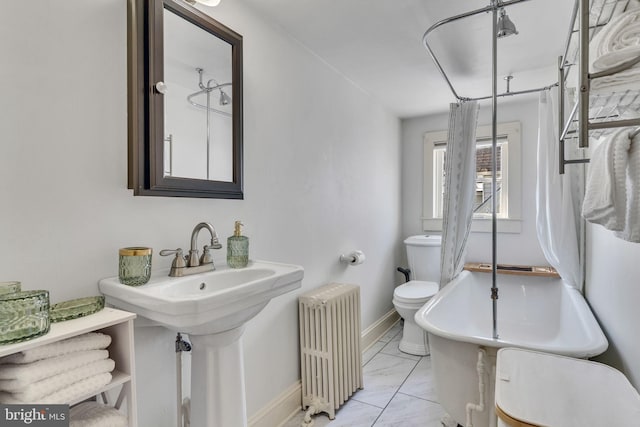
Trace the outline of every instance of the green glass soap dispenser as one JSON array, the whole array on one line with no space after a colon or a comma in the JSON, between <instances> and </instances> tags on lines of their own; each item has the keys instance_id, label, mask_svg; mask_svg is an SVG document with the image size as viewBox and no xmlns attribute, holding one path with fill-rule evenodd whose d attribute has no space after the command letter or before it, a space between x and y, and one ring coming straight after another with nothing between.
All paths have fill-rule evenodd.
<instances>
[{"instance_id":1,"label":"green glass soap dispenser","mask_svg":"<svg viewBox=\"0 0 640 427\"><path fill-rule=\"evenodd\" d=\"M235 221L235 226L234 235L227 239L227 263L230 268L242 268L246 267L248 263L249 241L248 237L241 235L241 227L243 224L239 221Z\"/></svg>"}]
</instances>

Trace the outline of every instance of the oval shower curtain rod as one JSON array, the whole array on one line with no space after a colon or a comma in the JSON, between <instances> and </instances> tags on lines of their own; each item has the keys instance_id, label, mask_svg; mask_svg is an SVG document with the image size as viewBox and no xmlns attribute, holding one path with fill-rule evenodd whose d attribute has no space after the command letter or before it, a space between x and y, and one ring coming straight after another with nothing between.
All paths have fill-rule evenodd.
<instances>
[{"instance_id":1,"label":"oval shower curtain rod","mask_svg":"<svg viewBox=\"0 0 640 427\"><path fill-rule=\"evenodd\" d=\"M497 279L497 179L496 171L497 167L497 97L508 96L545 90L556 85L551 85L544 88L532 89L525 91L509 92L509 78L507 82L507 93L497 94L497 38L519 33L506 14L505 7L528 0L513 0L507 1L491 0L489 6L444 19L431 26L424 34L422 40L424 45L438 69L448 85L451 91L458 101L477 101L485 99L492 99L492 152L491 156L492 166L491 198L492 212L491 220L492 242L491 252L492 256L492 285L491 290L492 312L492 336L495 341L499 339L497 320L498 316L497 311L498 306L497 301L499 297ZM492 42L491 46L492 52L492 94L486 97L466 98L458 95L440 63L428 43L427 39L429 34L437 28L445 24L486 12L492 12ZM498 19L498 12L501 13Z\"/></svg>"},{"instance_id":2,"label":"oval shower curtain rod","mask_svg":"<svg viewBox=\"0 0 640 427\"><path fill-rule=\"evenodd\" d=\"M198 95L209 92L211 91L208 89L204 89L189 95L186 98L189 103L195 107L207 110L218 114L227 117L232 117L232 114L221 110L216 109L212 107L208 107L205 105L200 104L192 100L192 98ZM224 83L226 84L221 84L213 88L231 85L231 83Z\"/></svg>"},{"instance_id":3,"label":"oval shower curtain rod","mask_svg":"<svg viewBox=\"0 0 640 427\"><path fill-rule=\"evenodd\" d=\"M226 83L219 83L213 78L208 80L206 85L203 84L203 77L204 69L199 67L196 70L198 74L198 85L201 90L187 96L187 101L193 106L199 108L227 117L232 117L232 114L225 111L214 108L210 106L209 99L210 93L215 90L219 90L221 94L221 98L220 105L226 105L231 102L231 99L221 88L234 85L230 82ZM203 93L207 93L207 105L200 104L192 100L192 98ZM212 81L215 86L210 86Z\"/></svg>"},{"instance_id":4,"label":"oval shower curtain rod","mask_svg":"<svg viewBox=\"0 0 640 427\"><path fill-rule=\"evenodd\" d=\"M478 97L463 97L458 94L432 49L427 40L430 33L441 26L452 22L479 14L489 12L529 0L520 0L498 1L492 0L490 5L471 11L440 20L427 29L423 36L422 41L430 56L443 77L455 98L459 101L478 101L492 99L493 95ZM550 89L554 87L558 86L558 81L554 83L543 87L519 91L510 91L495 95L498 97L504 97L538 92Z\"/></svg>"}]
</instances>

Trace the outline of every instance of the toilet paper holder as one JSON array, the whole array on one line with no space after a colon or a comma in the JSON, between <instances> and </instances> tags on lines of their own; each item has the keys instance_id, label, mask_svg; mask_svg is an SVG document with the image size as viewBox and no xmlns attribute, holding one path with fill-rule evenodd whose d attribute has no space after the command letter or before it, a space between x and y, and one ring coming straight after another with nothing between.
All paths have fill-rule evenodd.
<instances>
[{"instance_id":1,"label":"toilet paper holder","mask_svg":"<svg viewBox=\"0 0 640 427\"><path fill-rule=\"evenodd\" d=\"M365 260L366 258L363 252L359 250L355 250L347 254L344 254L340 255L340 261L349 265L357 265L362 264Z\"/></svg>"}]
</instances>

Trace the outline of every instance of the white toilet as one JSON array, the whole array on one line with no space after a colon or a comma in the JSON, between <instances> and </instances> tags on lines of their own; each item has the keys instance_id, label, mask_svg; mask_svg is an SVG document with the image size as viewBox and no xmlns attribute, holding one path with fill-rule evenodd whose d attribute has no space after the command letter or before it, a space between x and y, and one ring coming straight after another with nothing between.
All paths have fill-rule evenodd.
<instances>
[{"instance_id":1,"label":"white toilet","mask_svg":"<svg viewBox=\"0 0 640 427\"><path fill-rule=\"evenodd\" d=\"M396 310L404 320L403 336L399 345L400 352L422 356L429 354L428 340L426 331L419 327L414 320L415 313L433 296L438 292L440 276L440 261L441 235L415 235L407 238L404 242L406 246L409 267L411 272L411 280L395 289L393 296L393 303Z\"/></svg>"}]
</instances>

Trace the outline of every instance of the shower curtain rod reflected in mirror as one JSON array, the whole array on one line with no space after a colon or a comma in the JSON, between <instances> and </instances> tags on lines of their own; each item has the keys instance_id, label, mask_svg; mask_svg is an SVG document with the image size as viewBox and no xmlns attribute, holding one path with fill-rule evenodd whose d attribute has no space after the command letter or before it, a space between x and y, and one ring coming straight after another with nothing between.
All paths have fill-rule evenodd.
<instances>
[{"instance_id":1,"label":"shower curtain rod reflected in mirror","mask_svg":"<svg viewBox=\"0 0 640 427\"><path fill-rule=\"evenodd\" d=\"M186 99L192 106L216 113L226 117L232 117L232 114L222 110L216 109L210 106L210 95L212 91L219 90L221 95L219 104L223 106L230 104L232 100L228 94L221 89L224 87L232 87L232 82L219 84L214 78L208 80L206 85L203 84L203 74L204 70L201 68L195 68L199 75L199 80L198 85L201 90L188 95ZM194 101L193 98L201 94L207 94L207 105L200 104ZM214 86L210 86L213 81Z\"/></svg>"},{"instance_id":2,"label":"shower curtain rod reflected in mirror","mask_svg":"<svg viewBox=\"0 0 640 427\"><path fill-rule=\"evenodd\" d=\"M188 95L186 99L193 106L202 109L206 110L208 106L200 104L191 99L199 95L207 92L207 90L202 90L189 95ZM232 117L232 114L227 112L215 109L216 108L209 107L209 111L213 112L220 115L227 117ZM221 84L220 86L230 86L232 83Z\"/></svg>"},{"instance_id":3,"label":"shower curtain rod reflected in mirror","mask_svg":"<svg viewBox=\"0 0 640 427\"><path fill-rule=\"evenodd\" d=\"M196 70L199 76L198 85L201 90L192 94L187 96L187 101L192 105L198 108L204 109L206 112L206 179L210 180L211 146L211 127L210 112L231 118L233 114L211 107L211 92L217 89L220 93L219 104L221 106L226 106L232 103L232 99L222 88L227 86L232 87L232 82L219 84L216 80L212 78L208 80L206 86L203 82L203 77L204 69L198 67ZM192 100L192 98L203 93L206 94L206 105L199 104ZM210 86L213 81L214 85Z\"/></svg>"}]
</instances>

